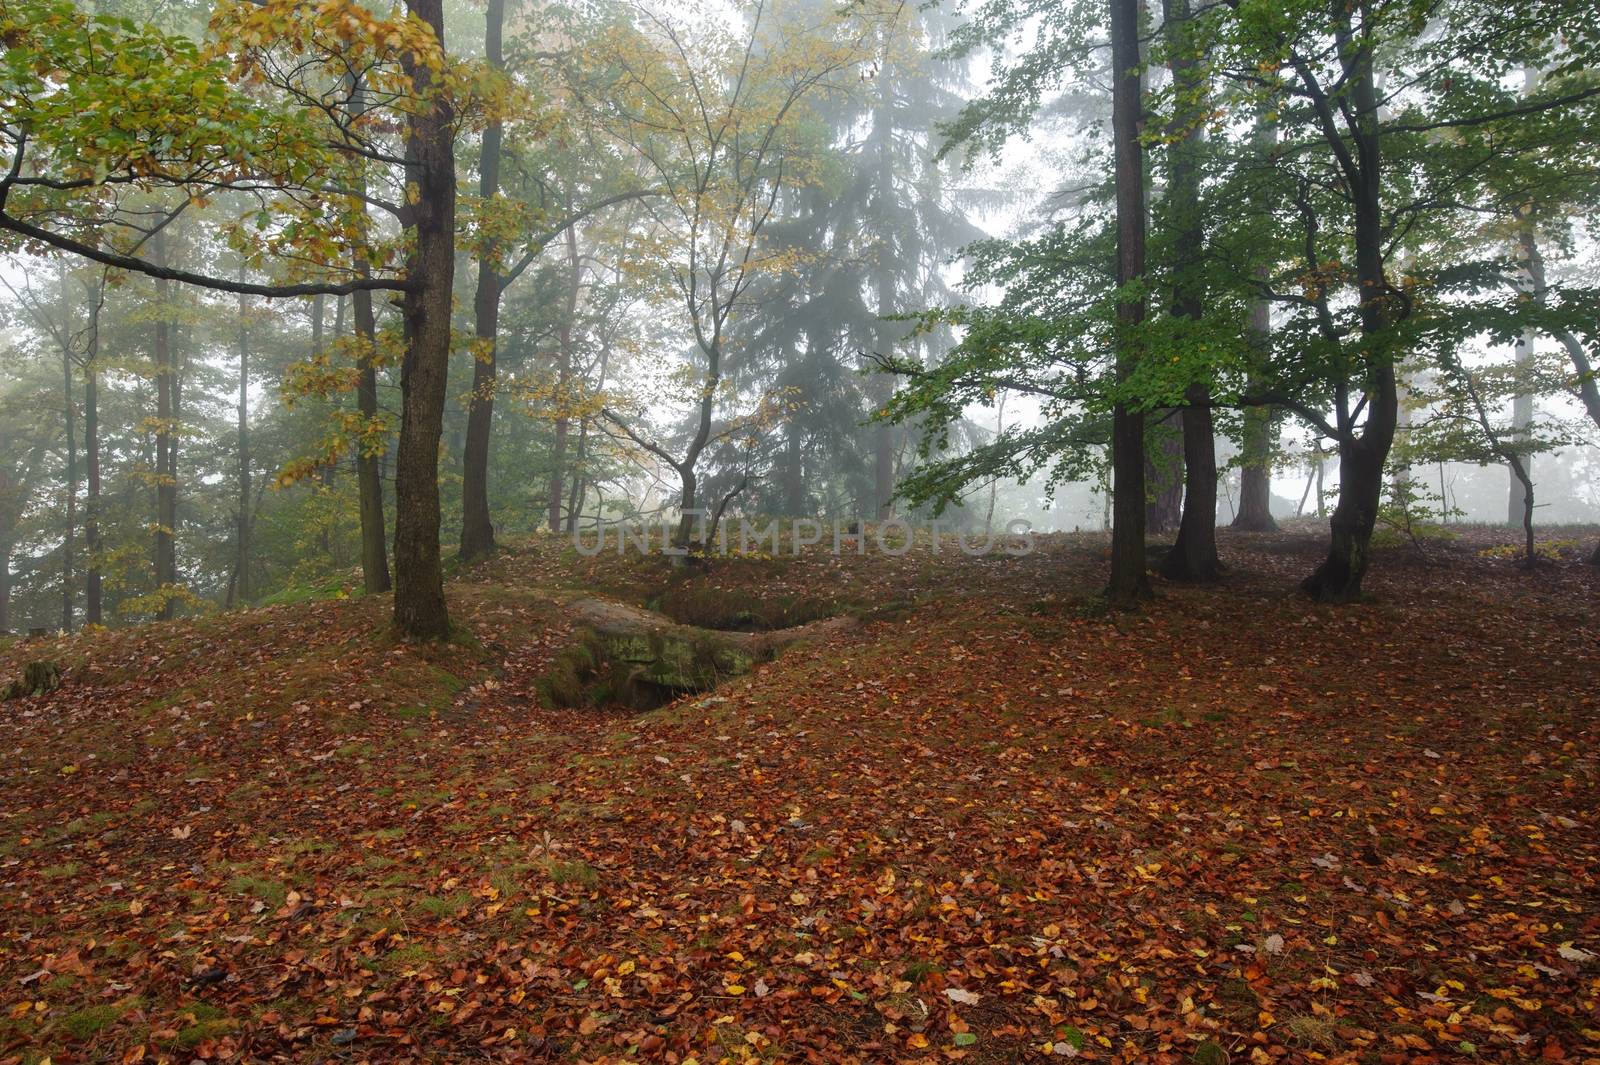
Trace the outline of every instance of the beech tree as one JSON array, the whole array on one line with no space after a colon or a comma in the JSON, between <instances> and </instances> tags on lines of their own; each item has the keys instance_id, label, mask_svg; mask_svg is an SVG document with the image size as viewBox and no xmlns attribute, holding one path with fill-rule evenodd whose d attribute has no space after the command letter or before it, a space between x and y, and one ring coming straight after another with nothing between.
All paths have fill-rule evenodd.
<instances>
[{"instance_id":1,"label":"beech tree","mask_svg":"<svg viewBox=\"0 0 1600 1065\"><path fill-rule=\"evenodd\" d=\"M1110 16L1113 98L1114 175L1116 198L1116 278L1118 286L1116 376L1119 387L1132 378L1142 355L1142 338L1137 330L1147 311L1142 286L1145 273L1145 179L1140 130L1143 109L1140 72L1138 0L1110 0ZM1145 557L1145 428L1143 411L1136 399L1119 395L1112 410L1113 515L1111 574L1106 596L1113 605L1125 607L1150 594Z\"/></svg>"}]
</instances>

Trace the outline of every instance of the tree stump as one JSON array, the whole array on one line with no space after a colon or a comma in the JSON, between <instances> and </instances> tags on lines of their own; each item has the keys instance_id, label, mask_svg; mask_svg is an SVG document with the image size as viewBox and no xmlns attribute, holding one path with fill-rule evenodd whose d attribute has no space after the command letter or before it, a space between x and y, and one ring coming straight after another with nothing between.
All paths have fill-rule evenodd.
<instances>
[{"instance_id":1,"label":"tree stump","mask_svg":"<svg viewBox=\"0 0 1600 1065\"><path fill-rule=\"evenodd\" d=\"M53 662L45 660L34 660L26 664L22 679L9 682L2 694L6 699L45 694L58 688L61 683L61 675L59 667Z\"/></svg>"}]
</instances>

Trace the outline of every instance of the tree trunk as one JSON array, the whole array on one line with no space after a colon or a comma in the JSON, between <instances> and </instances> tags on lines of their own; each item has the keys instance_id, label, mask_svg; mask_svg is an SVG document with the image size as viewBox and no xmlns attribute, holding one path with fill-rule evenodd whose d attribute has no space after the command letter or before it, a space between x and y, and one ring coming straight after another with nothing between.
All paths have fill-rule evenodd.
<instances>
[{"instance_id":1,"label":"tree trunk","mask_svg":"<svg viewBox=\"0 0 1600 1065\"><path fill-rule=\"evenodd\" d=\"M499 242L486 239L478 257L474 312L477 345L463 454L463 509L459 557L465 562L486 556L496 547L488 497L488 472L495 392L497 385L497 338L500 303L506 282L495 266ZM498 120L487 125L481 143L479 194L487 204L498 194L504 128ZM502 35L506 0L488 0L485 28L486 59L496 68L503 68Z\"/></svg>"},{"instance_id":2,"label":"tree trunk","mask_svg":"<svg viewBox=\"0 0 1600 1065\"><path fill-rule=\"evenodd\" d=\"M1600 427L1600 381L1581 342L1569 331L1562 330L1556 336L1567 352L1573 368L1576 381L1577 398L1596 427ZM1535 299L1543 304L1547 295L1547 282L1543 260L1533 227L1524 226L1520 235L1529 279ZM1600 542L1588 560L1591 564L1600 565Z\"/></svg>"},{"instance_id":3,"label":"tree trunk","mask_svg":"<svg viewBox=\"0 0 1600 1065\"><path fill-rule=\"evenodd\" d=\"M1170 53L1169 64L1178 97L1186 106L1178 116L1182 136L1169 147L1170 175L1166 207L1174 235L1176 256L1172 308L1174 316L1198 323L1203 314L1204 282L1203 276L1204 234L1200 193L1200 154L1203 147L1205 94L1195 42L1189 39L1190 0L1165 0L1164 13ZM1184 487L1182 517L1175 545L1164 561L1162 571L1168 579L1192 582L1216 581L1223 569L1216 547L1217 472L1210 387L1203 379L1187 385L1182 420Z\"/></svg>"},{"instance_id":4,"label":"tree trunk","mask_svg":"<svg viewBox=\"0 0 1600 1065\"><path fill-rule=\"evenodd\" d=\"M576 530L578 517L584 503L585 491L584 463L586 458L588 418L581 418L579 427L578 438L575 453L564 528L570 534Z\"/></svg>"},{"instance_id":5,"label":"tree trunk","mask_svg":"<svg viewBox=\"0 0 1600 1065\"><path fill-rule=\"evenodd\" d=\"M1274 427L1273 409L1266 406L1251 406L1244 409L1241 444L1242 451L1239 510L1232 524L1233 528L1243 531L1260 532L1276 531L1277 526L1271 512L1271 473ZM1253 341L1263 347L1269 342L1270 310L1266 300L1257 300L1251 305L1250 328ZM1251 381L1247 390L1256 383Z\"/></svg>"},{"instance_id":6,"label":"tree trunk","mask_svg":"<svg viewBox=\"0 0 1600 1065\"><path fill-rule=\"evenodd\" d=\"M1330 519L1331 542L1328 555L1319 568L1302 583L1302 590L1324 602L1350 602L1360 597L1361 582L1369 563L1369 548L1383 489L1383 462L1376 451L1360 439L1342 443L1339 452L1339 499Z\"/></svg>"},{"instance_id":7,"label":"tree trunk","mask_svg":"<svg viewBox=\"0 0 1600 1065\"><path fill-rule=\"evenodd\" d=\"M157 408L155 472L157 501L154 543L154 575L157 592L162 595L161 619L170 619L175 616L176 604L173 594L176 590L176 506L177 498L176 465L177 372L172 354L169 318L170 282L159 278L155 283L158 308L154 328L154 357L157 382ZM157 231L152 240L152 256L158 265L167 266L165 231Z\"/></svg>"},{"instance_id":8,"label":"tree trunk","mask_svg":"<svg viewBox=\"0 0 1600 1065\"><path fill-rule=\"evenodd\" d=\"M1326 465L1326 458L1320 449L1320 441L1315 454L1316 465L1313 476L1316 492L1316 517L1321 518L1327 517L1324 484Z\"/></svg>"},{"instance_id":9,"label":"tree trunk","mask_svg":"<svg viewBox=\"0 0 1600 1065\"><path fill-rule=\"evenodd\" d=\"M1323 602L1348 602L1358 599L1370 557L1369 550L1382 488L1383 468L1394 438L1398 419L1398 398L1394 352L1387 350L1392 330L1390 303L1392 296L1384 271L1384 233L1380 208L1381 186L1380 145L1370 43L1355 44L1345 40L1347 73L1356 120L1355 136L1354 229L1361 335L1367 361L1361 390L1369 399L1365 426L1358 437L1345 412L1340 411L1340 493L1330 523L1330 548L1325 561L1301 584L1304 591Z\"/></svg>"},{"instance_id":10,"label":"tree trunk","mask_svg":"<svg viewBox=\"0 0 1600 1065\"><path fill-rule=\"evenodd\" d=\"M802 429L797 419L791 417L785 427L785 449L783 473L784 497L784 512L791 517L804 517L805 485L802 446Z\"/></svg>"},{"instance_id":11,"label":"tree trunk","mask_svg":"<svg viewBox=\"0 0 1600 1065\"><path fill-rule=\"evenodd\" d=\"M684 460L676 466L681 478L680 507L681 513L673 543L682 550L692 546L692 533L697 515L691 513L697 504L697 464L710 436L718 389L721 379L721 357L720 324L717 325L710 340L702 343L702 350L707 359L707 372L698 403L696 429L687 446Z\"/></svg>"},{"instance_id":12,"label":"tree trunk","mask_svg":"<svg viewBox=\"0 0 1600 1065\"><path fill-rule=\"evenodd\" d=\"M680 519L674 535L673 544L682 550L691 546L696 515L692 513L697 504L697 479L693 463L689 461L679 468L680 480Z\"/></svg>"},{"instance_id":13,"label":"tree trunk","mask_svg":"<svg viewBox=\"0 0 1600 1065\"><path fill-rule=\"evenodd\" d=\"M1183 413L1163 409L1153 412L1146 418L1145 475L1146 490L1145 519L1147 535L1169 532L1178 526L1181 519L1184 493Z\"/></svg>"},{"instance_id":14,"label":"tree trunk","mask_svg":"<svg viewBox=\"0 0 1600 1065\"><path fill-rule=\"evenodd\" d=\"M358 444L356 458L362 552L363 586L368 595L389 591L391 584L387 555L387 543L382 480L379 464L381 456ZM371 292L359 291L351 295L355 330L362 341L363 354L357 389L358 409L368 425L378 416L376 368L374 364L376 325Z\"/></svg>"},{"instance_id":15,"label":"tree trunk","mask_svg":"<svg viewBox=\"0 0 1600 1065\"><path fill-rule=\"evenodd\" d=\"M893 121L890 94L893 78L883 69L878 76L878 99L874 109L872 137L875 145L877 171L875 197L880 218L887 217L887 208L894 198ZM901 337L901 331L893 328L886 317L897 313L896 289L892 266L895 250L890 243L888 226L879 230L873 268L877 321L876 340L880 354L888 356ZM887 422L877 422L872 433L874 520L884 521L893 515L895 427ZM881 374L870 394L877 413L885 408L893 395L894 383L892 375Z\"/></svg>"},{"instance_id":16,"label":"tree trunk","mask_svg":"<svg viewBox=\"0 0 1600 1065\"><path fill-rule=\"evenodd\" d=\"M76 414L74 401L71 347L64 344L62 353L66 482L65 487L65 524L62 553L62 630L71 633L74 625L74 541L76 521L76 501L78 486L78 475L76 441ZM63 327L70 320L63 316Z\"/></svg>"},{"instance_id":17,"label":"tree trunk","mask_svg":"<svg viewBox=\"0 0 1600 1065\"><path fill-rule=\"evenodd\" d=\"M1515 370L1519 391L1513 396L1512 411L1512 432L1513 446L1524 443L1530 434L1534 411L1534 399L1531 391L1525 391L1535 357L1536 333L1530 329L1524 332L1516 348ZM1531 477L1532 454L1525 454L1520 457L1521 471L1514 465L1509 466L1508 524L1516 524L1522 521L1524 488L1523 477Z\"/></svg>"},{"instance_id":18,"label":"tree trunk","mask_svg":"<svg viewBox=\"0 0 1600 1065\"><path fill-rule=\"evenodd\" d=\"M85 621L90 624L102 624L102 581L100 557L101 543L99 524L101 496L101 474L98 399L98 374L99 320L104 294L104 277L103 273L94 290L86 346L84 376L84 424L87 489L85 524L86 579L85 592Z\"/></svg>"},{"instance_id":19,"label":"tree trunk","mask_svg":"<svg viewBox=\"0 0 1600 1065\"><path fill-rule=\"evenodd\" d=\"M589 419L586 417L580 420L579 438L573 467L574 471L572 494L567 516L566 529L569 534L576 533L578 526L578 517L584 506L588 484L587 453ZM607 380L609 364L610 342L606 341L601 348L598 367L598 376L594 386L596 392L603 392Z\"/></svg>"},{"instance_id":20,"label":"tree trunk","mask_svg":"<svg viewBox=\"0 0 1600 1065\"><path fill-rule=\"evenodd\" d=\"M1534 485L1525 459L1513 453L1509 457L1509 463L1513 476L1521 490L1520 511L1519 517L1524 533L1524 567L1531 569L1537 565L1534 529Z\"/></svg>"},{"instance_id":21,"label":"tree trunk","mask_svg":"<svg viewBox=\"0 0 1600 1065\"><path fill-rule=\"evenodd\" d=\"M240 295L238 308L239 320L237 341L239 376L237 411L238 479L238 504L236 540L236 579L233 591L239 601L248 602L252 595L250 576L251 554L251 464L248 424L248 394L249 372L247 322L247 307L244 296Z\"/></svg>"},{"instance_id":22,"label":"tree trunk","mask_svg":"<svg viewBox=\"0 0 1600 1065\"><path fill-rule=\"evenodd\" d=\"M1142 107L1139 71L1138 0L1109 0L1112 45L1113 111L1117 229L1117 278L1120 286L1141 278L1145 269L1145 208L1143 163L1139 135ZM1112 443L1113 473L1113 518L1111 571L1107 597L1112 606L1127 607L1150 595L1145 555L1144 415L1123 400L1114 405ZM1138 361L1141 346L1137 332L1144 318L1144 299L1125 299L1118 304L1117 377L1126 381Z\"/></svg>"},{"instance_id":23,"label":"tree trunk","mask_svg":"<svg viewBox=\"0 0 1600 1065\"><path fill-rule=\"evenodd\" d=\"M1164 560L1162 574L1170 580L1200 583L1212 582L1220 577L1224 568L1218 556L1216 541L1216 513L1217 475L1210 391L1202 382L1189 385L1186 398L1191 405L1183 414L1183 437L1186 486L1182 519L1175 544Z\"/></svg>"},{"instance_id":24,"label":"tree trunk","mask_svg":"<svg viewBox=\"0 0 1600 1065\"><path fill-rule=\"evenodd\" d=\"M442 584L438 456L446 397L450 348L456 194L452 106L430 70L408 54L403 65L423 103L407 122L407 182L416 189L417 199L408 212L413 238L406 271L410 286L404 300L405 353L402 365L402 420L397 451L394 622L405 638L442 639L449 634L449 621ZM442 0L408 0L408 9L444 43Z\"/></svg>"},{"instance_id":25,"label":"tree trunk","mask_svg":"<svg viewBox=\"0 0 1600 1065\"><path fill-rule=\"evenodd\" d=\"M388 445L385 437L381 448L374 450L365 442L358 443L356 453L363 581L363 589L368 594L387 592L391 587L387 550L387 531L384 516L383 473L382 465ZM376 358L376 317L371 290L352 292L351 305L354 332L362 352L357 385L357 403L364 425L371 427L379 416ZM360 79L352 83L351 112L364 113L365 103ZM358 248L352 256L354 269L363 278L370 276L370 267L362 250ZM357 189L364 193L365 188L362 182Z\"/></svg>"},{"instance_id":26,"label":"tree trunk","mask_svg":"<svg viewBox=\"0 0 1600 1065\"><path fill-rule=\"evenodd\" d=\"M9 566L13 544L0 542L0 634L8 633L10 629L11 576ZM3 476L0 476L0 487L4 487Z\"/></svg>"},{"instance_id":27,"label":"tree trunk","mask_svg":"<svg viewBox=\"0 0 1600 1065\"><path fill-rule=\"evenodd\" d=\"M553 533L561 530L561 511L564 498L563 477L570 423L565 411L568 400L574 356L573 347L573 325L581 289L581 266L575 226L567 226L566 245L569 273L567 299L558 334L556 401L557 407L551 456L551 475L548 497L548 526ZM570 197L566 205L568 217L572 214Z\"/></svg>"},{"instance_id":28,"label":"tree trunk","mask_svg":"<svg viewBox=\"0 0 1600 1065\"><path fill-rule=\"evenodd\" d=\"M1271 512L1271 471L1276 439L1276 416L1272 406L1247 406L1242 414L1240 503L1232 527L1244 531L1265 532L1276 531L1277 526ZM1258 365L1265 365L1270 358L1271 338L1270 302L1264 298L1256 298L1250 305L1248 336ZM1257 139L1263 151L1270 152L1277 141L1276 128L1264 110L1258 119ZM1257 279L1265 285L1271 273L1266 266L1259 266L1255 272ZM1251 372L1246 391L1253 392L1261 385L1257 375Z\"/></svg>"}]
</instances>

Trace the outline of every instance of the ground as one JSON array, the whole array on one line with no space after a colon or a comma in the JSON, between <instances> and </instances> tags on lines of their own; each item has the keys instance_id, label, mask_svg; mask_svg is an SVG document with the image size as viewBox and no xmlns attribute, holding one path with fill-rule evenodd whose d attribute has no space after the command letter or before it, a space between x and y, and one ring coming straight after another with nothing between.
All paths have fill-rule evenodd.
<instances>
[{"instance_id":1,"label":"ground","mask_svg":"<svg viewBox=\"0 0 1600 1065\"><path fill-rule=\"evenodd\" d=\"M434 649L399 644L385 634L383 598L307 602L0 649L0 676L42 657L62 666L61 688L0 705L0 1062L536 1060L907 1062L1600 1060L1600 819L1596 808L1600 574L1574 547L1530 575L1491 548L1510 533L1377 552L1367 604L1320 607L1293 591L1322 543L1313 531L1223 538L1227 583L1204 591L1165 584L1142 613L1106 616L1092 594L1105 574L1105 544L1093 537L1046 538L1029 557L932 554L726 560L687 578L655 559L583 558L555 537L519 544L449 586L458 639ZM579 592L706 615L743 597L757 604L726 623L858 617L717 688L647 712L540 705L540 681L577 639L561 602Z\"/></svg>"}]
</instances>

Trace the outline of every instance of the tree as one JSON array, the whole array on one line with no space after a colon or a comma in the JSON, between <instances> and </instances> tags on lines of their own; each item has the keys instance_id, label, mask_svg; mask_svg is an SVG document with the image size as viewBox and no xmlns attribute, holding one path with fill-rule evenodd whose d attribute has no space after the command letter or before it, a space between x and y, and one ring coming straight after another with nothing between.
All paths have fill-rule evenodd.
<instances>
[{"instance_id":1,"label":"tree","mask_svg":"<svg viewBox=\"0 0 1600 1065\"><path fill-rule=\"evenodd\" d=\"M1446 292L1474 271L1491 267L1461 255L1434 268L1432 291L1414 275L1395 279L1388 263L1400 240L1428 233L1423 221L1445 233L1486 194L1486 177L1515 150L1545 152L1579 136L1574 108L1589 109L1598 90L1554 79L1529 98L1516 98L1501 83L1501 75L1544 52L1574 24L1578 8L1563 3L1511 9L1486 3L1455 4L1427 24L1409 3L1367 0L1347 6L1237 4L1228 24L1225 75L1290 134L1272 154L1270 171L1287 186L1299 248L1278 258L1287 267L1258 288L1292 315L1301 353L1289 355L1280 348L1269 382L1253 399L1281 399L1338 446L1341 491L1330 521L1330 546L1326 559L1302 584L1307 593L1330 602L1358 598L1399 411L1395 368L1438 316L1459 317L1473 312ZM1594 47L1587 34L1568 35L1569 46Z\"/></svg>"},{"instance_id":2,"label":"tree","mask_svg":"<svg viewBox=\"0 0 1600 1065\"><path fill-rule=\"evenodd\" d=\"M1201 194L1201 153L1204 142L1204 115L1208 102L1207 79L1201 67L1205 57L1198 44L1188 0L1164 0L1164 24L1174 104L1174 128L1169 135L1167 189L1164 207L1174 247L1172 314L1198 329L1204 317L1204 276L1205 240ZM1211 391L1206 375L1210 367L1201 365L1183 390L1186 407L1181 414L1185 479L1182 517L1176 541L1162 565L1162 575L1175 580L1197 582L1216 581L1222 570L1215 541L1217 477Z\"/></svg>"},{"instance_id":3,"label":"tree","mask_svg":"<svg viewBox=\"0 0 1600 1065\"><path fill-rule=\"evenodd\" d=\"M1116 373L1119 385L1132 377L1141 357L1140 325L1144 320L1145 230L1145 179L1140 134L1142 103L1137 0L1110 0L1116 207L1118 318ZM1114 606L1127 607L1150 594L1145 559L1145 493L1144 416L1135 399L1119 396L1112 413L1113 515L1111 574L1106 596Z\"/></svg>"},{"instance_id":4,"label":"tree","mask_svg":"<svg viewBox=\"0 0 1600 1065\"><path fill-rule=\"evenodd\" d=\"M219 8L212 25L216 38L236 51L210 56L181 36L82 12L56 0L23 3L9 39L1 137L12 162L0 185L0 230L110 266L204 288L273 297L393 290L402 294L406 351L401 370L403 408L396 474L397 501L395 622L411 638L440 638L449 631L440 566L437 461L450 343L449 321L454 249L454 89L462 92L443 53L443 15L440 0L413 0L407 19L382 20L355 5L329 4L311 10L289 0ZM179 210L235 190L264 194L270 204L247 215L264 236L250 243L257 250L286 251L312 263L313 281L241 282L117 250L123 192L166 189L181 196ZM349 270L349 251L365 246L370 185L364 176L374 168L399 168L404 202L386 204L406 232L404 265L386 277ZM403 156L382 143L387 128L403 129ZM358 108L348 73L354 69L367 97ZM164 448L158 460L170 476L175 454ZM375 94L388 114L375 117L366 106ZM164 554L158 561L158 577L172 572ZM231 229L244 242L246 226Z\"/></svg>"},{"instance_id":5,"label":"tree","mask_svg":"<svg viewBox=\"0 0 1600 1065\"><path fill-rule=\"evenodd\" d=\"M1256 532L1276 531L1277 525L1271 513L1271 477L1276 431L1273 412L1267 404L1247 407L1243 414L1240 465L1240 501L1232 527L1241 531ZM1259 296L1251 302L1249 332L1252 349L1258 352L1270 347L1270 304ZM1247 391L1258 391L1258 382L1248 382Z\"/></svg>"},{"instance_id":6,"label":"tree","mask_svg":"<svg viewBox=\"0 0 1600 1065\"><path fill-rule=\"evenodd\" d=\"M615 432L671 469L678 478L679 521L674 541L683 548L692 544L701 501L702 458L708 449L747 433L773 415L770 402L718 418L730 398L725 385L731 324L760 274L785 268L786 260L763 253L762 236L785 186L805 179L812 162L801 114L804 101L835 72L861 59L858 33L847 21L828 16L816 25L779 23L759 1L746 12L746 30L741 36L716 28L697 29L646 8L635 9L640 28L611 27L604 42L620 73L601 99L590 98L614 134L642 158L657 194L649 206L660 270L688 338L692 360L683 379L689 410L687 435L675 445L641 425L637 415L608 405L600 415Z\"/></svg>"}]
</instances>

